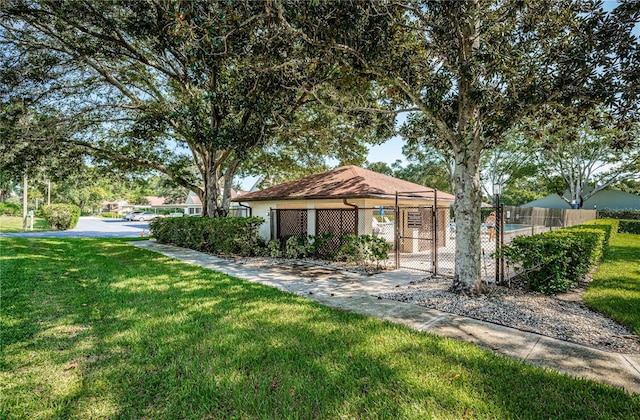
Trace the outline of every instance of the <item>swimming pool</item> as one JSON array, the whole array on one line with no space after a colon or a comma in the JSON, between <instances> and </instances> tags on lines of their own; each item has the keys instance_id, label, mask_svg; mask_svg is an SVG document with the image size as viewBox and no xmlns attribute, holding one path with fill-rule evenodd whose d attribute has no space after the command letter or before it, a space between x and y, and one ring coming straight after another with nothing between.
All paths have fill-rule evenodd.
<instances>
[{"instance_id":1,"label":"swimming pool","mask_svg":"<svg viewBox=\"0 0 640 420\"><path fill-rule=\"evenodd\" d=\"M532 227L528 225L518 224L505 224L504 227L504 231L507 232L515 231L525 229L529 229Z\"/></svg>"}]
</instances>

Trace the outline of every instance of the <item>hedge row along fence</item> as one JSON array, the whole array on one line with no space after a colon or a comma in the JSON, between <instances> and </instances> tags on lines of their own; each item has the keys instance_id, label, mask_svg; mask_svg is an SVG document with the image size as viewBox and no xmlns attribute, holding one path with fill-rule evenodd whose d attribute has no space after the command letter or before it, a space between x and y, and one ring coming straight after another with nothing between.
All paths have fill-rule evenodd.
<instances>
[{"instance_id":1,"label":"hedge row along fence","mask_svg":"<svg viewBox=\"0 0 640 420\"><path fill-rule=\"evenodd\" d=\"M619 228L618 233L640 234L640 220L620 220L619 224Z\"/></svg>"},{"instance_id":2,"label":"hedge row along fence","mask_svg":"<svg viewBox=\"0 0 640 420\"><path fill-rule=\"evenodd\" d=\"M217 218L185 217L183 218L157 218L152 220L149 225L153 235L159 242L173 244L178 246L218 255L256 256L266 247L263 239L258 234L258 228L265 220L259 217L242 218L238 217Z\"/></svg>"},{"instance_id":3,"label":"hedge row along fence","mask_svg":"<svg viewBox=\"0 0 640 420\"><path fill-rule=\"evenodd\" d=\"M640 220L640 210L597 210L597 219L608 219L631 220Z\"/></svg>"},{"instance_id":4,"label":"hedge row along fence","mask_svg":"<svg viewBox=\"0 0 640 420\"><path fill-rule=\"evenodd\" d=\"M238 217L216 218L187 217L183 218L156 218L150 222L149 227L158 241L217 255L260 256L295 258L313 257L332 260L344 260L360 264L375 264L379 267L388 257L391 246L382 239L368 235L358 236L345 234L343 245L338 253L330 254L326 245L335 236L331 234L323 234L316 236L292 236L282 240L270 241L268 246L258 234L258 228L265 220L259 217Z\"/></svg>"},{"instance_id":5,"label":"hedge row along fence","mask_svg":"<svg viewBox=\"0 0 640 420\"><path fill-rule=\"evenodd\" d=\"M515 281L528 289L549 294L566 291L573 287L588 274L598 262L608 246L610 239L618 232L620 221L616 220L596 220L581 225L531 236L514 238L510 245L503 247L501 252L509 265L513 267L517 275Z\"/></svg>"}]
</instances>

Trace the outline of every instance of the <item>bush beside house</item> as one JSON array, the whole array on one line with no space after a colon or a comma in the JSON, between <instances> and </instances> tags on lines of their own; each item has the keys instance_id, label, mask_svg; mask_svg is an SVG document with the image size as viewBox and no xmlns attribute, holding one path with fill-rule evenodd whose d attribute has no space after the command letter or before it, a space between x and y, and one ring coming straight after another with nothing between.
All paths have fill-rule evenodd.
<instances>
[{"instance_id":1,"label":"bush beside house","mask_svg":"<svg viewBox=\"0 0 640 420\"><path fill-rule=\"evenodd\" d=\"M262 253L265 246L264 240L258 234L258 228L265 220L259 217L243 218L239 217L213 218L186 217L184 218L157 218L151 221L149 225L154 237L160 242L173 244L183 247L218 255L256 256Z\"/></svg>"}]
</instances>

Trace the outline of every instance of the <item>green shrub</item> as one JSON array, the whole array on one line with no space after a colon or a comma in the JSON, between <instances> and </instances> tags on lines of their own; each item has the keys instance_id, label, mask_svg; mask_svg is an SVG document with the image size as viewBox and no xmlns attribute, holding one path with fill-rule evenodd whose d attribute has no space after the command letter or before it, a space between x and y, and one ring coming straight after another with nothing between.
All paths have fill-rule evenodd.
<instances>
[{"instance_id":1,"label":"green shrub","mask_svg":"<svg viewBox=\"0 0 640 420\"><path fill-rule=\"evenodd\" d=\"M605 233L604 244L604 250L608 249L609 242L619 231L619 225L620 221L615 219L599 219L597 220L593 220L580 225L578 225L568 228L573 230L578 229L590 228L595 229L601 229Z\"/></svg>"},{"instance_id":2,"label":"green shrub","mask_svg":"<svg viewBox=\"0 0 640 420\"><path fill-rule=\"evenodd\" d=\"M102 217L107 218L121 218L121 216L116 212L102 212L101 215Z\"/></svg>"},{"instance_id":3,"label":"green shrub","mask_svg":"<svg viewBox=\"0 0 640 420\"><path fill-rule=\"evenodd\" d=\"M305 236L292 236L287 238L285 244L285 253L286 258L304 258L312 254L312 247L309 240L309 237Z\"/></svg>"},{"instance_id":4,"label":"green shrub","mask_svg":"<svg viewBox=\"0 0 640 420\"><path fill-rule=\"evenodd\" d=\"M11 216L22 216L22 207L16 204L12 203L4 202L0 202L0 215Z\"/></svg>"},{"instance_id":5,"label":"green shrub","mask_svg":"<svg viewBox=\"0 0 640 420\"><path fill-rule=\"evenodd\" d=\"M75 228L78 222L81 213L79 207L71 204L52 204L44 207L43 206L44 216L50 227L57 230L67 230Z\"/></svg>"},{"instance_id":6,"label":"green shrub","mask_svg":"<svg viewBox=\"0 0 640 420\"><path fill-rule=\"evenodd\" d=\"M153 235L159 242L170 243L183 247L218 255L233 255L248 256L263 255L266 244L258 234L258 228L265 220L259 217L242 218L238 217L215 218L197 217L185 217L183 218L157 218L152 220L149 225Z\"/></svg>"},{"instance_id":7,"label":"green shrub","mask_svg":"<svg viewBox=\"0 0 640 420\"><path fill-rule=\"evenodd\" d=\"M392 245L387 242L382 238L370 235L365 235L357 236L352 234L350 235L345 235L343 244L338 253L338 258L343 258L347 261L362 265L375 264L377 268L380 268L382 262L388 260L388 252L392 249Z\"/></svg>"},{"instance_id":8,"label":"green shrub","mask_svg":"<svg viewBox=\"0 0 640 420\"><path fill-rule=\"evenodd\" d=\"M597 210L597 219L614 219L635 220L640 220L640 210Z\"/></svg>"},{"instance_id":9,"label":"green shrub","mask_svg":"<svg viewBox=\"0 0 640 420\"><path fill-rule=\"evenodd\" d=\"M318 235L310 235L309 240L311 247L310 251L313 256L320 259L323 259L332 261L336 259L336 253L332 245L332 241L336 234L325 232Z\"/></svg>"},{"instance_id":10,"label":"green shrub","mask_svg":"<svg viewBox=\"0 0 640 420\"><path fill-rule=\"evenodd\" d=\"M620 220L619 224L619 228L618 233L640 234L640 220Z\"/></svg>"},{"instance_id":11,"label":"green shrub","mask_svg":"<svg viewBox=\"0 0 640 420\"><path fill-rule=\"evenodd\" d=\"M271 257L272 258L279 258L283 256L281 249L281 243L279 239L275 240L272 240L268 242L267 247L267 255Z\"/></svg>"},{"instance_id":12,"label":"green shrub","mask_svg":"<svg viewBox=\"0 0 640 420\"><path fill-rule=\"evenodd\" d=\"M575 227L526 237L518 237L513 239L512 243L501 250L508 263L514 265L519 280L529 289L549 294L568 290L577 284L595 265L601 257L605 244L605 238L607 229L600 226L583 225L579 228Z\"/></svg>"}]
</instances>

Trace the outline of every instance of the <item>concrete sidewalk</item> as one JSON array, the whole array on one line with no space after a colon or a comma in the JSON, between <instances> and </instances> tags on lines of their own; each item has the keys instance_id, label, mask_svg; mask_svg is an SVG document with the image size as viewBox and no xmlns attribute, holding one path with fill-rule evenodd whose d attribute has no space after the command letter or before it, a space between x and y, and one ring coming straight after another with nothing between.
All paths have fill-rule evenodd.
<instances>
[{"instance_id":1,"label":"concrete sidewalk","mask_svg":"<svg viewBox=\"0 0 640 420\"><path fill-rule=\"evenodd\" d=\"M411 304L377 298L371 295L392 291L399 285L403 286L421 278L424 274L401 271L391 271L372 276L366 276L312 265L264 267L247 267L240 263L216 257L208 254L151 241L139 241L131 244L189 263L307 297L325 305L406 325L414 329L465 341L491 349L497 353L524 360L535 365L547 367L577 377L587 378L621 388L632 393L640 393L640 354L626 354L612 353L544 336Z\"/></svg>"}]
</instances>

